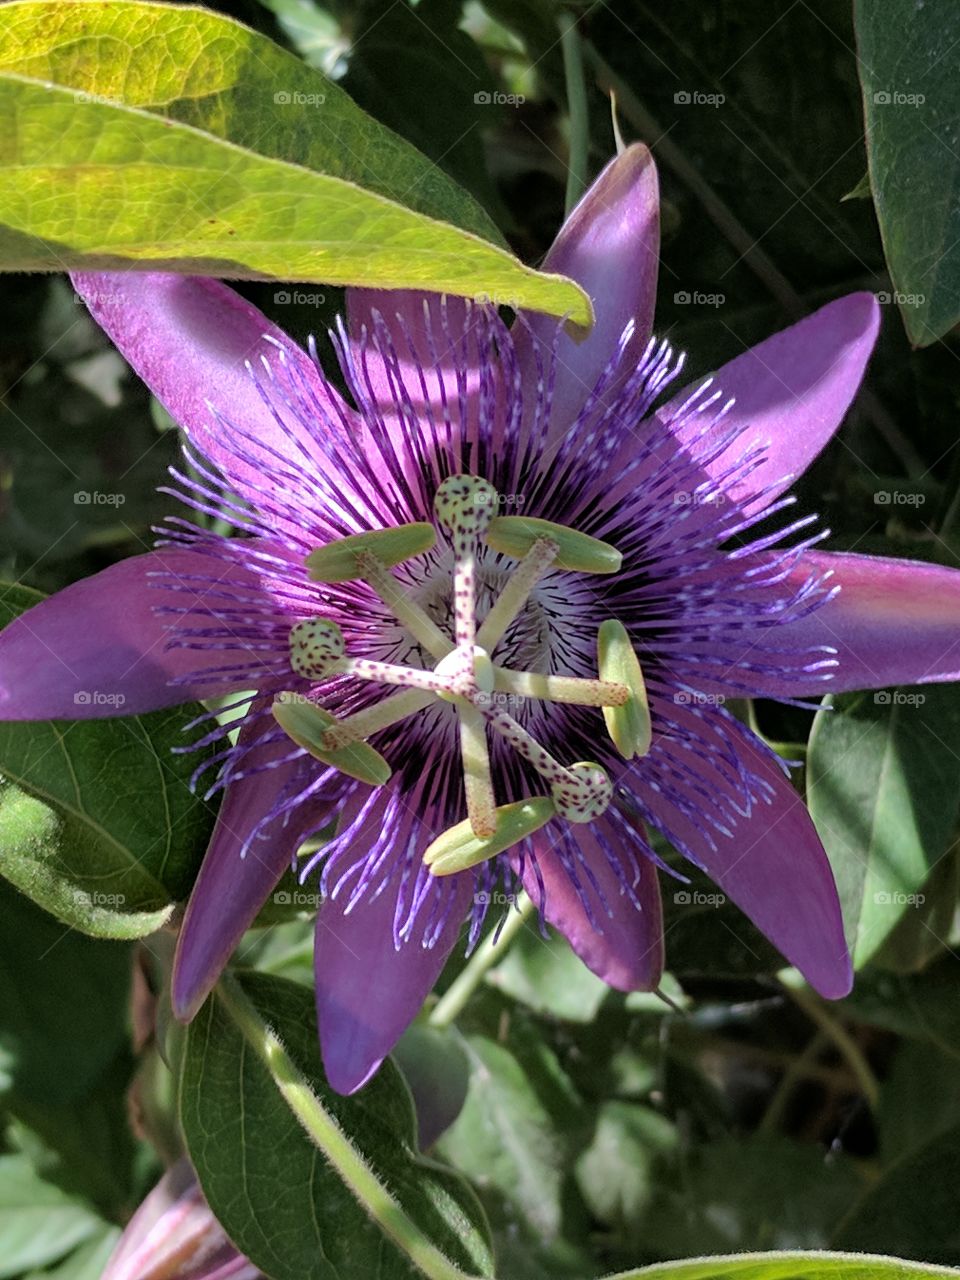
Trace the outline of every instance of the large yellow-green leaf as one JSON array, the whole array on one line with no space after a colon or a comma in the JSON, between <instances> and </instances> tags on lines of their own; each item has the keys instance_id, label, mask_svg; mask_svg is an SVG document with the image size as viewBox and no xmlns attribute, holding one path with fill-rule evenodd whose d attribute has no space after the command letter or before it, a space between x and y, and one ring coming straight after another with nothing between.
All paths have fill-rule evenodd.
<instances>
[{"instance_id":1,"label":"large yellow-green leaf","mask_svg":"<svg viewBox=\"0 0 960 1280\"><path fill-rule=\"evenodd\" d=\"M497 230L476 203L422 155L364 113L333 83L261 36L211 11L121 0L26 0L0 6L0 266L11 269L156 267L237 278L268 278L430 289L476 295L590 322L589 301L574 283L527 268L496 243Z\"/></svg>"},{"instance_id":2,"label":"large yellow-green leaf","mask_svg":"<svg viewBox=\"0 0 960 1280\"><path fill-rule=\"evenodd\" d=\"M732 1255L687 1259L645 1267L628 1273L621 1273L608 1280L910 1280L925 1277L951 1277L959 1274L947 1268L871 1254L808 1251L791 1251Z\"/></svg>"}]
</instances>

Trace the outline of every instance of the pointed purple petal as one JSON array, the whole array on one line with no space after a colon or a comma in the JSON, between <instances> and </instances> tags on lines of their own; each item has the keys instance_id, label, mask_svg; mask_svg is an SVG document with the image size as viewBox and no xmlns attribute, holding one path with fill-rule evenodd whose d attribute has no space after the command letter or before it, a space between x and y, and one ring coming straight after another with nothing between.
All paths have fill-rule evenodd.
<instances>
[{"instance_id":1,"label":"pointed purple petal","mask_svg":"<svg viewBox=\"0 0 960 1280\"><path fill-rule=\"evenodd\" d=\"M749 476L735 483L728 495L751 511L755 494L769 487L766 502L783 492L795 477L802 474L836 431L859 386L879 329L879 309L874 295L859 292L840 298L740 355L716 372L712 389L720 389L723 401L735 396L735 404L715 430L720 435L739 425L747 429L706 470L719 477L754 445L766 445L766 458ZM693 388L689 385L658 413L664 417L683 403ZM684 443L701 427L694 417L678 430L677 437Z\"/></svg>"},{"instance_id":2,"label":"pointed purple petal","mask_svg":"<svg viewBox=\"0 0 960 1280\"><path fill-rule=\"evenodd\" d=\"M841 587L837 596L803 620L757 633L751 640L747 657L775 664L777 650L824 646L836 650L837 665L828 680L796 673L756 678L758 695L793 697L889 686L960 680L960 570L914 561L832 552L806 552L800 559L794 575L800 582L809 575L833 571L827 585Z\"/></svg>"},{"instance_id":3,"label":"pointed purple petal","mask_svg":"<svg viewBox=\"0 0 960 1280\"><path fill-rule=\"evenodd\" d=\"M297 468L307 456L323 467L325 459L305 423L289 421L291 435L283 431L263 401L246 367L248 361L261 373L261 357L277 365L279 341L316 400L318 412L341 413L350 421L354 418L305 353L236 292L218 281L172 274L127 272L106 274L76 273L72 277L76 289L85 299L92 316L114 342L122 354L205 456L215 464L238 492L254 502L264 483L264 471L238 459L224 443L224 433L208 407L208 401L231 423L236 425Z\"/></svg>"},{"instance_id":4,"label":"pointed purple petal","mask_svg":"<svg viewBox=\"0 0 960 1280\"><path fill-rule=\"evenodd\" d=\"M521 875L526 891L546 920L563 934L589 969L613 988L624 991L656 989L662 974L664 955L662 908L656 868L652 861L636 855L626 845L621 834L606 822L598 823L603 842L590 824L577 825L569 831L603 896L602 900L581 874L581 888L588 897L593 921L551 842L549 826L532 839L540 876L528 857ZM604 847L615 852L621 869L612 867ZM625 881L631 884L636 901L624 890Z\"/></svg>"},{"instance_id":5,"label":"pointed purple petal","mask_svg":"<svg viewBox=\"0 0 960 1280\"><path fill-rule=\"evenodd\" d=\"M216 664L220 655L203 649L168 648L170 619L153 611L170 598L152 575L173 574L179 587L177 605L201 607L208 593L235 586L247 591L259 589L259 580L239 567L193 550L169 548L127 559L73 585L34 606L0 632L0 720L71 719L137 714L181 703L210 693L210 684L170 683ZM228 690L228 685L217 685L217 692Z\"/></svg>"},{"instance_id":6,"label":"pointed purple petal","mask_svg":"<svg viewBox=\"0 0 960 1280\"><path fill-rule=\"evenodd\" d=\"M659 188L655 163L649 150L640 143L632 145L607 165L569 215L540 268L571 277L584 287L595 308L595 324L589 335L579 343L564 334L559 341L553 412L556 433L563 434L570 426L606 366L614 356L626 325L632 321L635 327L619 377L610 382L606 400L631 371L645 349L652 329L659 259ZM529 374L535 370L534 348L537 344L546 363L558 328L554 319L526 312L525 323L516 325L513 330L521 365Z\"/></svg>"},{"instance_id":7,"label":"pointed purple petal","mask_svg":"<svg viewBox=\"0 0 960 1280\"><path fill-rule=\"evenodd\" d=\"M771 801L756 800L749 817L738 817L730 835L710 829L709 836L674 807L663 795L638 783L637 789L654 815L700 865L823 997L837 999L847 995L852 985L852 967L845 939L838 893L826 854L803 800L760 744L752 748L744 737L736 744L743 766L771 787ZM719 785L713 769L695 755L685 751L682 758L701 775L701 784L708 792ZM696 731L703 735L706 717L696 722ZM699 806L699 796L691 794L690 801ZM683 722L685 714L678 709L677 718Z\"/></svg>"},{"instance_id":8,"label":"pointed purple petal","mask_svg":"<svg viewBox=\"0 0 960 1280\"><path fill-rule=\"evenodd\" d=\"M258 731L247 725L241 731L240 744L251 746L240 766L247 775L228 785L213 834L187 908L178 941L172 980L172 1002L176 1018L189 1022L205 1000L235 948L276 885L300 843L329 818L332 800L325 795L302 804L286 821L282 816L266 823L242 856L242 849L256 826L270 813L284 787L296 788L304 769L313 769L302 757L289 763L278 763L290 753L290 741L257 742Z\"/></svg>"},{"instance_id":9,"label":"pointed purple petal","mask_svg":"<svg viewBox=\"0 0 960 1280\"><path fill-rule=\"evenodd\" d=\"M436 981L457 938L471 902L475 884L472 873L463 873L438 884L435 892L445 895L443 928L431 947L423 946L424 927L432 916L428 906L423 908L411 936L397 950L393 942L397 879L393 880L377 897L368 892L349 910L350 890L323 902L317 917L315 941L315 974L319 1031L325 1071L330 1085L341 1094L352 1094L370 1079L420 1009ZM378 830L390 799L386 792L379 807L372 811L368 820L372 831ZM404 852L408 846L403 840L396 847Z\"/></svg>"}]
</instances>

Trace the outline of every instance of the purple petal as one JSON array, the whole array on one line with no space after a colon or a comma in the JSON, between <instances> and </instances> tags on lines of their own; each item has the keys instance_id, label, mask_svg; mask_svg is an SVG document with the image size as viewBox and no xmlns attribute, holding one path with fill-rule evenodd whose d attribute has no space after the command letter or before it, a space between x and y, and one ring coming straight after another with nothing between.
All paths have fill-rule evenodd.
<instances>
[{"instance_id":1,"label":"purple petal","mask_svg":"<svg viewBox=\"0 0 960 1280\"><path fill-rule=\"evenodd\" d=\"M527 857L521 873L526 892L548 922L560 931L589 969L610 986L623 991L656 989L661 977L664 958L662 907L655 863L629 850L621 834L605 822L597 824L599 831L584 823L568 831L603 898L581 873L578 878L589 903L589 912L549 838L550 826L533 838L539 874ZM613 849L620 866L614 869L607 854ZM632 893L624 891L628 882Z\"/></svg>"},{"instance_id":2,"label":"purple petal","mask_svg":"<svg viewBox=\"0 0 960 1280\"><path fill-rule=\"evenodd\" d=\"M177 605L200 608L209 594L226 586L258 591L259 580L239 567L196 551L169 548L127 559L48 598L27 611L0 632L0 720L80 719L113 715L131 715L181 703L210 693L210 684L169 683L217 664L221 655L203 649L165 648L169 638L170 619L153 611L169 597L159 585L171 573L178 588ZM229 690L229 685L217 685L217 692Z\"/></svg>"},{"instance_id":3,"label":"purple petal","mask_svg":"<svg viewBox=\"0 0 960 1280\"><path fill-rule=\"evenodd\" d=\"M838 594L804 620L759 632L747 647L747 657L762 662L776 663L778 650L826 646L836 651L837 664L828 680L793 672L756 679L758 695L790 697L909 684L960 680L960 571L916 561L829 552L807 552L801 557L794 575L798 580L830 570L833 574L827 585L841 587Z\"/></svg>"},{"instance_id":4,"label":"purple petal","mask_svg":"<svg viewBox=\"0 0 960 1280\"><path fill-rule=\"evenodd\" d=\"M829 862L802 798L759 743L753 748L743 734L736 747L742 765L770 788L770 803L757 799L748 817L738 817L730 835L709 828L709 834L680 813L661 793L643 788L643 800L682 850L689 853L820 994L829 999L843 998L852 987L852 967L846 944L838 895ZM684 763L699 773L702 787L708 791L721 789L712 767L691 752L684 752ZM705 716L695 722L696 733L703 735L708 723ZM687 716L677 708L676 717L683 722ZM690 799L699 806L697 795Z\"/></svg>"},{"instance_id":5,"label":"purple petal","mask_svg":"<svg viewBox=\"0 0 960 1280\"><path fill-rule=\"evenodd\" d=\"M879 309L874 295L859 292L840 298L748 350L718 370L713 383L725 400L735 396L735 404L715 430L721 435L738 426L746 430L706 468L711 475L720 476L753 446L766 445L766 457L754 471L733 485L728 494L748 511L758 504L752 501L761 490L767 489L767 502L788 488L793 478L802 474L836 431L860 384L879 329ZM694 387L688 386L658 413L666 417L684 402ZM695 417L677 430L677 437L685 444L700 427Z\"/></svg>"},{"instance_id":6,"label":"purple petal","mask_svg":"<svg viewBox=\"0 0 960 1280\"><path fill-rule=\"evenodd\" d=\"M314 954L319 1031L325 1071L331 1087L345 1095L360 1089L373 1075L422 1006L457 938L473 896L474 876L465 872L438 886L437 892L446 895L444 926L430 948L423 945L423 936L432 912L424 908L410 937L397 950L394 945L396 878L377 897L368 891L349 909L350 891L326 899L317 916ZM378 830L390 798L385 792L379 807L372 810L368 820L372 831ZM396 847L405 852L405 841Z\"/></svg>"},{"instance_id":7,"label":"purple petal","mask_svg":"<svg viewBox=\"0 0 960 1280\"><path fill-rule=\"evenodd\" d=\"M659 259L659 189L655 163L649 150L640 143L632 145L608 164L568 216L540 269L572 277L585 289L594 306L596 324L581 343L564 335L559 341L553 414L557 434L569 428L600 376L616 352L626 325L632 321L635 327L618 377L610 382L605 400L629 374L645 349L652 329ZM516 325L513 331L521 364L530 374L535 369L534 346L539 345L544 361L548 359L558 324L550 318L525 312L525 323Z\"/></svg>"},{"instance_id":8,"label":"purple petal","mask_svg":"<svg viewBox=\"0 0 960 1280\"><path fill-rule=\"evenodd\" d=\"M282 816L266 822L253 840L249 840L256 826L269 815L283 789L295 789L305 765L303 757L284 763L292 747L288 740L256 742L259 731L247 723L241 732L240 745L250 745L240 767L246 775L228 785L207 852L190 898L178 941L172 979L172 1000L175 1016L185 1022L193 1017L211 990L236 946L272 892L300 843L324 822L332 807L326 794L296 808L286 821Z\"/></svg>"},{"instance_id":9,"label":"purple petal","mask_svg":"<svg viewBox=\"0 0 960 1280\"><path fill-rule=\"evenodd\" d=\"M106 274L73 274L73 284L86 301L92 316L116 344L120 352L207 458L214 463L237 491L254 503L264 486L264 470L239 459L224 443L226 434L208 407L208 400L228 420L296 468L302 468L305 457L324 467L324 456L306 425L289 416L288 431L283 430L263 401L245 365L248 361L260 372L261 357L277 364L279 342L315 398L318 415L344 415L349 422L355 419L306 354L237 293L218 281L172 274L127 272Z\"/></svg>"}]
</instances>

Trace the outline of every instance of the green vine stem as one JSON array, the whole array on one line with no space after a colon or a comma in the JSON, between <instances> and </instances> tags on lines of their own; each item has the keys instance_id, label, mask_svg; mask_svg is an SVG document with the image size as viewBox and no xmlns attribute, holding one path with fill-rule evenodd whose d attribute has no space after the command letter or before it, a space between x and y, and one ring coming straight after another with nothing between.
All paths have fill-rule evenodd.
<instances>
[{"instance_id":1,"label":"green vine stem","mask_svg":"<svg viewBox=\"0 0 960 1280\"><path fill-rule=\"evenodd\" d=\"M280 1040L263 1020L236 980L227 974L216 991L247 1043L269 1072L278 1090L303 1128L371 1218L429 1280L472 1280L443 1254L421 1231L383 1185L365 1159L353 1145L336 1120L325 1108L286 1052Z\"/></svg>"},{"instance_id":2,"label":"green vine stem","mask_svg":"<svg viewBox=\"0 0 960 1280\"><path fill-rule=\"evenodd\" d=\"M558 19L564 65L570 136L565 208L568 214L586 190L588 183L589 123L587 96L581 43L575 17L562 11Z\"/></svg>"}]
</instances>

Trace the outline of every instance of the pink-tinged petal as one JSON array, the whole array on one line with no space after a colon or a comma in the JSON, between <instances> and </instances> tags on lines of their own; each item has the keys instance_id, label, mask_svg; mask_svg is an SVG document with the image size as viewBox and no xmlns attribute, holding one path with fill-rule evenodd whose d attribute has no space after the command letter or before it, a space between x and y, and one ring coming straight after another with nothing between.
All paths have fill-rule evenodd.
<instances>
[{"instance_id":1,"label":"pink-tinged petal","mask_svg":"<svg viewBox=\"0 0 960 1280\"><path fill-rule=\"evenodd\" d=\"M306 354L240 295L219 281L165 273L128 272L103 274L75 273L71 278L96 321L201 452L218 467L238 493L255 503L264 486L264 470L238 458L223 444L224 434L207 404L212 404L225 419L298 470L307 458L324 467L325 459L307 425L286 414L289 431L284 430L264 403L246 366L249 361L259 373L262 356L276 366L278 341L315 399L318 413L343 414L349 422L355 419Z\"/></svg>"},{"instance_id":2,"label":"pink-tinged petal","mask_svg":"<svg viewBox=\"0 0 960 1280\"><path fill-rule=\"evenodd\" d=\"M738 816L729 836L710 828L708 835L675 808L664 795L638 782L637 789L665 832L687 848L715 883L753 922L823 997L841 999L852 987L852 969L834 877L821 842L803 800L760 744L750 746L745 736L736 741L736 751L744 767L771 787L770 802L756 800L748 817ZM676 758L686 766L696 768L707 793L726 788L711 766L691 752L678 749ZM705 716L696 721L679 708L669 713L681 722L687 721L709 741L709 719ZM700 807L700 796L690 798Z\"/></svg>"},{"instance_id":3,"label":"pink-tinged petal","mask_svg":"<svg viewBox=\"0 0 960 1280\"><path fill-rule=\"evenodd\" d=\"M443 895L444 926L431 947L423 946L424 931L430 928L433 907L428 903L421 911L410 937L396 950L393 937L398 875L377 897L368 891L350 908L350 887L323 902L317 916L314 955L319 1032L325 1072L330 1085L341 1094L350 1094L361 1088L374 1074L421 1007L433 987L456 940L471 903L475 882L472 873L463 873L439 882L435 892ZM372 832L380 830L389 798L385 789L380 803L372 808L366 820ZM398 840L390 857L394 860L406 854L407 842Z\"/></svg>"},{"instance_id":4,"label":"pink-tinged petal","mask_svg":"<svg viewBox=\"0 0 960 1280\"><path fill-rule=\"evenodd\" d=\"M247 723L241 732L240 744L251 746L239 768L246 775L228 784L216 825L188 904L178 940L172 979L172 1003L176 1017L188 1022L204 1002L245 931L250 926L278 882L299 844L330 817L332 805L328 795L317 796L296 808L285 821L282 815L266 823L242 853L254 828L270 813L283 789L306 785L303 757L283 763L293 747L289 740L256 742L264 731Z\"/></svg>"},{"instance_id":5,"label":"pink-tinged petal","mask_svg":"<svg viewBox=\"0 0 960 1280\"><path fill-rule=\"evenodd\" d=\"M526 858L521 873L526 892L547 921L566 937L577 954L592 972L613 988L624 991L656 989L662 974L664 958L662 907L655 863L632 852L622 836L605 820L593 825L584 824L569 828L570 841L575 842L602 895L602 900L581 867L577 868L580 887L589 900L590 914L550 840L550 824L532 839L536 852L537 868ZM612 851L620 867L612 866L607 853ZM624 889L625 882L631 884L635 902Z\"/></svg>"},{"instance_id":6,"label":"pink-tinged petal","mask_svg":"<svg viewBox=\"0 0 960 1280\"><path fill-rule=\"evenodd\" d=\"M807 552L801 555L790 579L798 586L810 577L832 573L824 585L841 590L817 610L797 622L755 631L743 644L738 656L745 662L764 667L783 666L782 672L735 673L757 697L802 697L904 684L918 684L960 680L960 571L922 562L835 552ZM793 654L806 652L809 666L834 658L837 666L804 672ZM792 656L788 664L784 659L784 650Z\"/></svg>"},{"instance_id":7,"label":"pink-tinged petal","mask_svg":"<svg viewBox=\"0 0 960 1280\"><path fill-rule=\"evenodd\" d=\"M32 607L0 632L0 720L78 719L137 714L185 702L209 693L211 686L201 681L194 686L187 677L221 663L221 653L207 649L166 648L170 635L171 618L153 611L172 598L159 584L176 586L175 604L183 608L216 605L218 594L230 589L259 590L259 579L239 567L196 551L171 548L129 558L63 590ZM217 692L230 690L229 684L217 685Z\"/></svg>"},{"instance_id":8,"label":"pink-tinged petal","mask_svg":"<svg viewBox=\"0 0 960 1280\"><path fill-rule=\"evenodd\" d=\"M761 490L767 490L766 502L783 492L809 465L833 436L859 387L879 329L879 307L871 293L856 293L840 298L741 354L716 372L711 390L720 389L724 401L734 396L736 402L714 430L719 438L738 425L746 430L706 468L710 476L721 476L755 445L766 446L766 457L754 471L728 488L729 496L750 512L757 504L754 500ZM666 418L687 399L694 387L688 386L658 412ZM695 418L677 429L677 438L684 444L703 427ZM710 445L698 444L698 452Z\"/></svg>"},{"instance_id":9,"label":"pink-tinged petal","mask_svg":"<svg viewBox=\"0 0 960 1280\"><path fill-rule=\"evenodd\" d=\"M572 277L583 287L594 305L595 323L589 335L579 343L564 334L559 340L552 422L551 440L564 435L617 350L621 336L630 321L635 326L619 376L610 381L602 399L609 400L642 355L652 331L659 260L659 188L655 163L649 150L640 143L632 145L608 164L568 216L540 269ZM544 363L548 360L558 325L554 319L526 312L524 322L513 329L519 357L528 376L528 395L535 370L534 346L539 346Z\"/></svg>"},{"instance_id":10,"label":"pink-tinged petal","mask_svg":"<svg viewBox=\"0 0 960 1280\"><path fill-rule=\"evenodd\" d=\"M203 1198L194 1173L186 1159L181 1159L165 1173L128 1222L103 1272L102 1280L263 1280L261 1272L236 1250Z\"/></svg>"}]
</instances>

